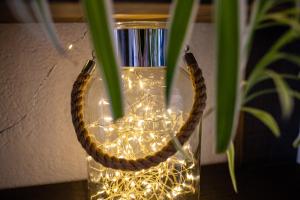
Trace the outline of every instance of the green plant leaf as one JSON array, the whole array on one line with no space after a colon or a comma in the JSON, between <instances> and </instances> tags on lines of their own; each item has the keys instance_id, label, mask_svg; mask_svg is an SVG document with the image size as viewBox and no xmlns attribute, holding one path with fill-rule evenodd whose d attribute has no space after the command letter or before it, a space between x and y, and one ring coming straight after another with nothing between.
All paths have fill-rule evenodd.
<instances>
[{"instance_id":1,"label":"green plant leaf","mask_svg":"<svg viewBox=\"0 0 300 200\"><path fill-rule=\"evenodd\" d=\"M300 66L300 58L296 55L291 54L282 52L278 52L274 53L268 53L268 56L265 55L263 59L261 59L257 66L261 67L263 65L262 70L257 70L255 69L251 74L249 78L248 84L247 84L244 92L245 96L246 96L252 87L258 83L265 80L269 78L264 72L264 68L270 64L276 61L281 60L286 60L297 65L299 68ZM284 74L280 76L282 76L289 79L293 77Z\"/></svg>"},{"instance_id":2,"label":"green plant leaf","mask_svg":"<svg viewBox=\"0 0 300 200\"><path fill-rule=\"evenodd\" d=\"M253 71L251 72L247 82L248 82L244 92L245 97L252 87L256 84L259 79L259 77L263 75L264 73L264 69L269 65L274 62L278 60L283 59L289 57L284 54L285 53L280 53L278 52L281 48L300 36L295 30L291 29L287 31L286 31L275 43L270 49L259 61L255 66Z\"/></svg>"},{"instance_id":3,"label":"green plant leaf","mask_svg":"<svg viewBox=\"0 0 300 200\"><path fill-rule=\"evenodd\" d=\"M276 93L277 91L276 89L270 88L271 89L267 89L259 91L249 95L244 99L243 104L244 105L245 105L252 100L260 96L269 94ZM288 92L289 92L289 95L299 100L300 100L300 93L296 91L290 89ZM300 78L298 78L295 76L290 75L289 79L298 80L300 80ZM285 78L284 75L283 77Z\"/></svg>"},{"instance_id":4,"label":"green plant leaf","mask_svg":"<svg viewBox=\"0 0 300 200\"><path fill-rule=\"evenodd\" d=\"M181 57L182 50L185 45L185 42L190 31L191 25L194 19L198 7L197 3L199 2L196 0L176 0L174 6L173 5L171 24L169 30L167 53L166 64L167 64L166 81L166 104L169 104L171 92L171 88L174 77L176 70L179 58Z\"/></svg>"},{"instance_id":5,"label":"green plant leaf","mask_svg":"<svg viewBox=\"0 0 300 200\"><path fill-rule=\"evenodd\" d=\"M257 26L256 29L257 30L261 29L268 28L275 26L282 26L282 24L277 22L267 22L269 23L264 23Z\"/></svg>"},{"instance_id":6,"label":"green plant leaf","mask_svg":"<svg viewBox=\"0 0 300 200\"><path fill-rule=\"evenodd\" d=\"M289 95L289 91L290 89L288 85L281 76L277 73L273 71L269 70L267 70L266 73L268 76L272 78L278 92L279 99L281 104L282 112L284 116L289 116L291 113L293 109L293 100L291 96Z\"/></svg>"},{"instance_id":7,"label":"green plant leaf","mask_svg":"<svg viewBox=\"0 0 300 200\"><path fill-rule=\"evenodd\" d=\"M112 29L112 18L110 1L106 0L84 0L83 2L84 4L86 15L89 25L90 31L92 38L92 42L98 62L99 67L106 84L107 92L110 98L112 115L115 120L123 116L123 109L122 100L119 71L119 66L118 61L116 58L116 52L114 47Z\"/></svg>"},{"instance_id":8,"label":"green plant leaf","mask_svg":"<svg viewBox=\"0 0 300 200\"><path fill-rule=\"evenodd\" d=\"M287 53L280 53L281 59L284 59L290 62L295 64L300 67L300 59L299 55L295 55Z\"/></svg>"},{"instance_id":9,"label":"green plant leaf","mask_svg":"<svg viewBox=\"0 0 300 200\"><path fill-rule=\"evenodd\" d=\"M228 163L229 170L232 183L234 190L237 193L238 192L236 179L235 172L235 154L234 145L231 141L229 148L226 152Z\"/></svg>"},{"instance_id":10,"label":"green plant leaf","mask_svg":"<svg viewBox=\"0 0 300 200\"><path fill-rule=\"evenodd\" d=\"M240 70L239 66L240 62L239 55L240 57L240 43L239 20L239 1L233 0L226 1L219 1L215 2L217 38L217 56L216 89L216 126L217 152L221 153L226 151L232 136L235 131L236 123L238 115L237 109L238 103L238 94Z\"/></svg>"},{"instance_id":11,"label":"green plant leaf","mask_svg":"<svg viewBox=\"0 0 300 200\"><path fill-rule=\"evenodd\" d=\"M290 96L291 95L295 98L299 100L300 100L300 92L292 90L288 91L290 92Z\"/></svg>"},{"instance_id":12,"label":"green plant leaf","mask_svg":"<svg viewBox=\"0 0 300 200\"><path fill-rule=\"evenodd\" d=\"M281 76L285 79L293 80L296 81L300 81L300 77L295 75L289 74L280 74L280 76Z\"/></svg>"},{"instance_id":13,"label":"green plant leaf","mask_svg":"<svg viewBox=\"0 0 300 200\"><path fill-rule=\"evenodd\" d=\"M291 17L289 16L285 13L281 12L276 12L278 13L267 14L264 18L264 20L269 21L267 20L272 20L279 23L280 24L289 26L294 29L298 31L299 33L300 29L300 24L296 18L295 17Z\"/></svg>"},{"instance_id":14,"label":"green plant leaf","mask_svg":"<svg viewBox=\"0 0 300 200\"><path fill-rule=\"evenodd\" d=\"M65 53L65 51L61 44L55 28L53 23L51 13L48 4L48 2L44 0L32 0L34 1L30 1L30 4L34 14L38 21L40 22L44 29L44 31L48 37L52 44L60 54L64 55Z\"/></svg>"},{"instance_id":15,"label":"green plant leaf","mask_svg":"<svg viewBox=\"0 0 300 200\"><path fill-rule=\"evenodd\" d=\"M256 28L260 23L264 15L272 6L272 1L260 0L258 1L254 1L250 19L249 27L248 28L248 32L246 32L247 36L246 35L245 50L245 56L248 57L250 51L252 46L253 38Z\"/></svg>"},{"instance_id":16,"label":"green plant leaf","mask_svg":"<svg viewBox=\"0 0 300 200\"><path fill-rule=\"evenodd\" d=\"M255 117L263 123L269 128L276 137L279 137L280 135L280 130L277 123L273 117L272 115L265 111L259 109L248 107L242 107L241 111L247 112L248 113Z\"/></svg>"},{"instance_id":17,"label":"green plant leaf","mask_svg":"<svg viewBox=\"0 0 300 200\"><path fill-rule=\"evenodd\" d=\"M293 145L294 148L299 148L300 146L300 135L294 140Z\"/></svg>"},{"instance_id":18,"label":"green plant leaf","mask_svg":"<svg viewBox=\"0 0 300 200\"><path fill-rule=\"evenodd\" d=\"M263 95L269 94L276 93L276 90L272 88L273 89L267 89L260 91L254 93L247 96L243 101L243 105L247 104L247 103L256 98Z\"/></svg>"},{"instance_id":19,"label":"green plant leaf","mask_svg":"<svg viewBox=\"0 0 300 200\"><path fill-rule=\"evenodd\" d=\"M299 19L300 19L300 0L296 0L295 3L296 10L298 11L296 15L296 18Z\"/></svg>"}]
</instances>

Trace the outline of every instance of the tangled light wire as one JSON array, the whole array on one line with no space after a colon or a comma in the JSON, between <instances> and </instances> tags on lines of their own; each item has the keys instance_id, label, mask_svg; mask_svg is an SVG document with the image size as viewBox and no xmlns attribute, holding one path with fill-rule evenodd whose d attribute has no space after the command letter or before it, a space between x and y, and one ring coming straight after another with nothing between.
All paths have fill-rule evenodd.
<instances>
[{"instance_id":1,"label":"tangled light wire","mask_svg":"<svg viewBox=\"0 0 300 200\"><path fill-rule=\"evenodd\" d=\"M109 104L107 99L101 98L98 103L100 112L104 113L98 120L94 121L89 124L89 130L94 133L98 140L98 144L103 151L109 154L120 158L133 159L141 158L154 153L167 144L171 138L169 132L176 132L184 122L185 114L180 108L176 107L166 110L163 105L164 99L164 69L151 68L143 69L124 68L122 71L123 89L126 96L125 100L126 116L114 123L109 115ZM196 171L195 162L192 151L191 146L187 143L184 147L185 151L190 155L192 161L186 160L178 153L167 160L152 168L135 172L115 170L104 167L97 163L90 157L88 157L90 199L95 200L123 200L138 199L145 200L174 199L182 195L195 192L195 186L199 178Z\"/></svg>"}]
</instances>

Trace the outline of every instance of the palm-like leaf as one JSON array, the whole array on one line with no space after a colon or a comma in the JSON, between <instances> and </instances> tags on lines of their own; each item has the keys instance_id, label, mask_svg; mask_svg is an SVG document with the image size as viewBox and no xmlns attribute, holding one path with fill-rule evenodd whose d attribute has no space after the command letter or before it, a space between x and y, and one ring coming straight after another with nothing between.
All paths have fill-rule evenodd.
<instances>
[{"instance_id":1,"label":"palm-like leaf","mask_svg":"<svg viewBox=\"0 0 300 200\"><path fill-rule=\"evenodd\" d=\"M278 137L280 136L280 130L278 126L276 121L275 120L272 116L272 115L265 111L259 109L248 107L244 107L240 110L246 112L250 114L255 117L267 126L277 138Z\"/></svg>"},{"instance_id":2,"label":"palm-like leaf","mask_svg":"<svg viewBox=\"0 0 300 200\"><path fill-rule=\"evenodd\" d=\"M178 61L182 52L183 48L186 44L185 44L187 37L190 33L190 29L196 13L197 7L197 0L176 0L173 8L172 15L171 23L169 29L168 43L166 65L167 63L166 82L166 102L168 105L170 98L171 92L171 88L175 73L176 73L176 69Z\"/></svg>"},{"instance_id":3,"label":"palm-like leaf","mask_svg":"<svg viewBox=\"0 0 300 200\"><path fill-rule=\"evenodd\" d=\"M240 46L239 19L239 1L235 0L230 0L226 1L216 1L216 8L217 42L217 57L216 92L216 120L217 142L217 152L225 152L229 144L236 125L237 118L238 84L240 73L240 62L239 58Z\"/></svg>"},{"instance_id":4,"label":"palm-like leaf","mask_svg":"<svg viewBox=\"0 0 300 200\"><path fill-rule=\"evenodd\" d=\"M235 154L234 145L231 141L229 148L226 152L228 161L228 164L230 175L232 182L233 187L236 193L238 192L236 179L235 172Z\"/></svg>"},{"instance_id":5,"label":"palm-like leaf","mask_svg":"<svg viewBox=\"0 0 300 200\"><path fill-rule=\"evenodd\" d=\"M292 95L289 95L290 88L289 87L285 81L280 75L273 71L267 69L266 74L273 79L275 85L278 92L279 99L281 104L282 112L284 116L288 116L290 115L293 108L293 100L291 96Z\"/></svg>"},{"instance_id":6,"label":"palm-like leaf","mask_svg":"<svg viewBox=\"0 0 300 200\"><path fill-rule=\"evenodd\" d=\"M300 135L294 140L293 145L293 147L297 148L300 147Z\"/></svg>"},{"instance_id":7,"label":"palm-like leaf","mask_svg":"<svg viewBox=\"0 0 300 200\"><path fill-rule=\"evenodd\" d=\"M106 83L107 91L110 98L112 114L114 119L117 119L123 116L123 110L120 80L119 71L119 65L116 57L116 53L114 45L112 35L112 18L110 1L106 0L85 0L83 1L89 26L96 55L98 59L98 65L104 79Z\"/></svg>"}]
</instances>

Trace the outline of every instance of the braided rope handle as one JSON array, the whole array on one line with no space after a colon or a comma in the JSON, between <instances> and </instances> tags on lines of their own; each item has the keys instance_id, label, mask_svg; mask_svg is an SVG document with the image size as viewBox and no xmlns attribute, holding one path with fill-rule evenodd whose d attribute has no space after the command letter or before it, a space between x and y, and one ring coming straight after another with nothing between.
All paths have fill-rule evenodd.
<instances>
[{"instance_id":1,"label":"braided rope handle","mask_svg":"<svg viewBox=\"0 0 300 200\"><path fill-rule=\"evenodd\" d=\"M170 156L174 155L177 151L171 140L159 151L145 157L134 160L129 160L122 158L118 158L114 156L110 156L97 146L95 136L89 133L86 127L86 125L83 119L83 104L84 94L90 81L91 75L94 69L94 61L90 61L78 76L73 86L71 97L71 111L73 124L77 135L77 137L82 146L92 158L106 167L116 169L127 171L136 171L149 168L157 165L162 162L166 161ZM204 79L202 75L202 72L197 63L192 53L186 53L184 57L189 70L195 94L194 97L194 102L188 118L178 132L176 136L182 146L189 138L198 124L203 114L206 100L206 88Z\"/></svg>"}]
</instances>

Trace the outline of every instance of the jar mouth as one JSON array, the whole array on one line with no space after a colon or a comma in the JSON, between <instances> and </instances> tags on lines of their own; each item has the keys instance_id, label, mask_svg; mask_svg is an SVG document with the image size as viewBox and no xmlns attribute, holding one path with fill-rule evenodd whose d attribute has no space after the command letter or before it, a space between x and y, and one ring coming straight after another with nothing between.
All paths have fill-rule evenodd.
<instances>
[{"instance_id":1,"label":"jar mouth","mask_svg":"<svg viewBox=\"0 0 300 200\"><path fill-rule=\"evenodd\" d=\"M167 29L167 22L159 21L124 21L122 22L116 22L115 25L115 29L119 30L126 29Z\"/></svg>"},{"instance_id":2,"label":"jar mouth","mask_svg":"<svg viewBox=\"0 0 300 200\"><path fill-rule=\"evenodd\" d=\"M115 25L114 34L116 41L116 48L121 62L121 66L134 67L165 67L166 63L166 51L168 31L166 22L154 21L127 21L125 22L117 22Z\"/></svg>"}]
</instances>

